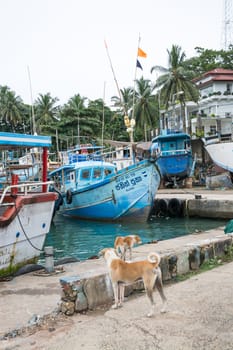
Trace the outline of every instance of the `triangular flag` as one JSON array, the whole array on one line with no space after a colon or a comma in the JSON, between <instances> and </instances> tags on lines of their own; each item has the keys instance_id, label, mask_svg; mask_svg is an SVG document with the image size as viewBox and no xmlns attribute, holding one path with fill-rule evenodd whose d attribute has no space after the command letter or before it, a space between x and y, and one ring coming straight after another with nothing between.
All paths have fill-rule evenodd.
<instances>
[{"instance_id":1,"label":"triangular flag","mask_svg":"<svg viewBox=\"0 0 233 350\"><path fill-rule=\"evenodd\" d=\"M138 55L139 57L143 57L146 58L147 56L147 54L140 48L138 48Z\"/></svg>"},{"instance_id":2,"label":"triangular flag","mask_svg":"<svg viewBox=\"0 0 233 350\"><path fill-rule=\"evenodd\" d=\"M137 59L136 67L141 69L142 71L143 69L139 61Z\"/></svg>"}]
</instances>

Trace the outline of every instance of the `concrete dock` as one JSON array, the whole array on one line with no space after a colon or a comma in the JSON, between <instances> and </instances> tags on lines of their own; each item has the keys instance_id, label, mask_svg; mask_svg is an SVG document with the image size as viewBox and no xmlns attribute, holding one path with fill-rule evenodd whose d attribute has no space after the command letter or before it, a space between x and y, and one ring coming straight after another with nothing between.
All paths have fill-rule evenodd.
<instances>
[{"instance_id":1,"label":"concrete dock","mask_svg":"<svg viewBox=\"0 0 233 350\"><path fill-rule=\"evenodd\" d=\"M109 303L112 299L112 292L110 286L106 281L108 278L107 268L103 258L93 260L89 260L81 262L68 264L64 265L64 272L51 275L41 276L33 272L16 277L9 281L0 282L0 337L11 331L27 325L30 320L36 315L40 317L51 313L56 310L61 301L62 291L60 280L67 280L68 285L72 281L83 280L91 282L96 286L100 285L100 291L107 285L101 297L101 303ZM160 241L154 244L146 244L133 248L133 259L143 259L147 257L148 252L153 251L159 252L164 259L164 267L162 266L164 280L170 279L173 272L179 274L188 272L190 268L189 257L188 251L192 250L199 251L193 248L208 247L211 249L213 243L220 254L224 253L220 250L227 244L232 244L232 237L224 234L224 226L217 229L164 241ZM99 305L98 295L99 291L95 289L89 292L90 298L89 303L96 307ZM176 267L176 272L170 271L166 263L172 255L178 257ZM194 269L198 268L194 265L200 260L198 256L193 262ZM105 278L105 283L100 283L97 281L103 281Z\"/></svg>"},{"instance_id":2,"label":"concrete dock","mask_svg":"<svg viewBox=\"0 0 233 350\"><path fill-rule=\"evenodd\" d=\"M0 282L0 350L1 348L1 342L7 334L17 333L21 328L26 326L47 315L51 314L61 307L63 294L62 287L64 284L72 287L76 287L81 285L83 294L85 299L80 302L74 301L75 307L82 312L82 306L87 304L89 310L94 310L102 304L107 304L111 305L113 296L105 262L103 258L91 260L67 264L63 266L64 270L58 270L51 274L40 275L39 273L33 272L13 278L12 280ZM218 227L220 228L204 232L200 232L177 238L156 243L138 246L133 249L133 260L138 260L145 259L150 251L155 251L161 254L162 259L161 264L164 281L169 281L176 275L184 274L192 270L198 269L203 260L207 260L215 256L220 256L225 254L227 249L232 246L232 235L228 235L224 234L224 227ZM192 198L198 193L204 198L213 198L222 201L233 199L233 191L209 191L191 190L174 190L171 195L171 190L162 190L157 194L163 198L166 196Z\"/></svg>"},{"instance_id":3,"label":"concrete dock","mask_svg":"<svg viewBox=\"0 0 233 350\"><path fill-rule=\"evenodd\" d=\"M227 189L209 190L203 187L194 187L187 189L188 188L178 189L160 189L156 196L155 202L155 206L161 207L163 216L167 214L173 216L183 216L213 218L232 219L233 215L233 190Z\"/></svg>"}]
</instances>

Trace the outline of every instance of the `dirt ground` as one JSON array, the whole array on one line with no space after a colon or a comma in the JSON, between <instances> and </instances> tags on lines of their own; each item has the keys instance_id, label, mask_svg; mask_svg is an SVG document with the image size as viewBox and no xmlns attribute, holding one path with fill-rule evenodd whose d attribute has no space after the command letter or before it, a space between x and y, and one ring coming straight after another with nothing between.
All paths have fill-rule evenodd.
<instances>
[{"instance_id":1,"label":"dirt ground","mask_svg":"<svg viewBox=\"0 0 233 350\"><path fill-rule=\"evenodd\" d=\"M233 350L233 263L229 263L209 271L199 274L185 281L174 284L165 285L165 291L168 301L168 311L164 314L160 314L161 301L157 292L155 296L157 309L154 317L150 318L146 317L149 307L149 303L144 293L135 294L126 300L122 308L114 310L109 307L84 314L76 314L70 317L61 315L57 317L50 316L44 324L20 336L0 341L0 349L9 350L21 349L26 350L77 350L81 349L90 350L145 350L189 350L193 349L204 350Z\"/></svg>"}]
</instances>

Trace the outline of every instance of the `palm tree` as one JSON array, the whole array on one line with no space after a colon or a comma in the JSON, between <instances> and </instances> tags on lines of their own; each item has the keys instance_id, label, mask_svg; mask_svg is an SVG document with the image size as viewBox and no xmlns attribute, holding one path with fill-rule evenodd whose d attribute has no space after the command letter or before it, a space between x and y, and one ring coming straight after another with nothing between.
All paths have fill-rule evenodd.
<instances>
[{"instance_id":1,"label":"palm tree","mask_svg":"<svg viewBox=\"0 0 233 350\"><path fill-rule=\"evenodd\" d=\"M196 86L192 81L192 72L185 70L184 65L184 60L186 56L182 51L181 47L177 45L173 45L170 51L167 49L168 55L168 69L160 66L153 66L151 69L151 73L154 71L162 72L163 74L158 77L156 81L155 87L160 88L160 102L167 110L171 104L174 105L175 101L175 95L183 109L185 106L185 101L193 101L197 103L199 98L199 92ZM186 123L184 113L182 114L183 120L183 129L186 130Z\"/></svg>"},{"instance_id":2,"label":"palm tree","mask_svg":"<svg viewBox=\"0 0 233 350\"><path fill-rule=\"evenodd\" d=\"M86 97L81 97L81 95L79 94L77 94L75 95L69 99L68 103L65 108L65 115L69 117L68 120L71 117L72 124L75 123L77 127L77 139L78 137L77 143L80 143L80 118L82 118L84 114L85 106Z\"/></svg>"},{"instance_id":3,"label":"palm tree","mask_svg":"<svg viewBox=\"0 0 233 350\"><path fill-rule=\"evenodd\" d=\"M22 99L18 96L6 86L1 86L0 89L0 113L2 121L6 124L6 128L11 128L11 131L15 132L17 127L20 123L22 119L23 103Z\"/></svg>"},{"instance_id":4,"label":"palm tree","mask_svg":"<svg viewBox=\"0 0 233 350\"><path fill-rule=\"evenodd\" d=\"M158 118L156 118L156 113L158 117L158 107L156 103L155 96L153 93L153 87L150 80L149 80L142 77L138 80L136 80L135 97L135 104L133 114L135 115L136 123L137 130L141 128L142 130L144 127L144 133L145 141L147 141L147 132L148 128L152 129L152 128L157 126Z\"/></svg>"},{"instance_id":5,"label":"palm tree","mask_svg":"<svg viewBox=\"0 0 233 350\"><path fill-rule=\"evenodd\" d=\"M55 104L58 102L58 98L53 98L50 93L46 93L48 94L39 94L39 96L35 103L36 127L38 132L54 129L54 124L55 120L58 121L59 119L58 112L59 114L59 107Z\"/></svg>"},{"instance_id":6,"label":"palm tree","mask_svg":"<svg viewBox=\"0 0 233 350\"><path fill-rule=\"evenodd\" d=\"M118 129L119 132L117 138L118 140L123 139L125 139L125 134L126 134L122 128L126 128L125 130L129 131L130 138L132 142L133 135L133 131L128 130L131 130L130 125L129 115L132 113L134 101L134 93L135 93L133 88L129 87L130 88L126 88L120 89L120 96L113 96L111 99L112 102L114 102L114 107L115 107L119 108L115 111L114 117L113 117L118 124L119 128ZM118 122L117 119L119 116L120 120Z\"/></svg>"},{"instance_id":7,"label":"palm tree","mask_svg":"<svg viewBox=\"0 0 233 350\"><path fill-rule=\"evenodd\" d=\"M130 86L129 88L125 88L121 89L120 90L121 97L115 96L114 95L111 99L112 102L114 102L114 107L118 107L123 116L126 115L128 115L131 109L132 109L133 103L134 91Z\"/></svg>"}]
</instances>

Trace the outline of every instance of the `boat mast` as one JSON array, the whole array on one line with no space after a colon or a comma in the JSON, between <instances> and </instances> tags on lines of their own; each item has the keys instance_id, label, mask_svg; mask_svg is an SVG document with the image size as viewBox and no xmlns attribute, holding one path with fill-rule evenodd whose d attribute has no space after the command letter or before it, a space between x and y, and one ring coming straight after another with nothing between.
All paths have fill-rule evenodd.
<instances>
[{"instance_id":1,"label":"boat mast","mask_svg":"<svg viewBox=\"0 0 233 350\"><path fill-rule=\"evenodd\" d=\"M103 149L103 144L104 142L103 143L104 138L104 134L105 118L105 107L104 109L105 105L105 92L106 82L104 82L103 97L103 104L102 119L102 151Z\"/></svg>"},{"instance_id":2,"label":"boat mast","mask_svg":"<svg viewBox=\"0 0 233 350\"><path fill-rule=\"evenodd\" d=\"M124 103L123 103L121 94L117 80L115 74L110 56L108 50L108 48L106 42L107 41L103 41L105 42L105 46L108 57L110 64L111 68L114 78L118 92L120 103L120 104L123 108L124 112L124 122L128 132L130 136L130 142L133 143L133 128L135 124L135 122L133 118L129 119L126 108L125 107Z\"/></svg>"},{"instance_id":3,"label":"boat mast","mask_svg":"<svg viewBox=\"0 0 233 350\"><path fill-rule=\"evenodd\" d=\"M124 111L126 115L126 112L124 104L123 104L120 90L116 77L113 67L111 59L109 53L107 44L105 40L104 41L107 54L110 64L111 69L113 74L114 79L117 89L119 97L120 103L122 106L124 110Z\"/></svg>"},{"instance_id":4,"label":"boat mast","mask_svg":"<svg viewBox=\"0 0 233 350\"><path fill-rule=\"evenodd\" d=\"M134 138L133 136L135 124L136 124L135 117L134 112L135 114L135 102L136 86L137 68L138 51L139 51L141 37L140 36L140 32L139 35L138 42L136 59L135 70L134 80L133 97L132 115L133 116L129 119L125 118L125 124L127 128L128 133L129 132L131 144L132 143L134 142Z\"/></svg>"},{"instance_id":5,"label":"boat mast","mask_svg":"<svg viewBox=\"0 0 233 350\"><path fill-rule=\"evenodd\" d=\"M32 90L31 78L30 73L29 66L27 66L28 73L29 83L30 88L31 104L32 120L32 130L34 135L37 135L35 122L34 107L33 97Z\"/></svg>"}]
</instances>

